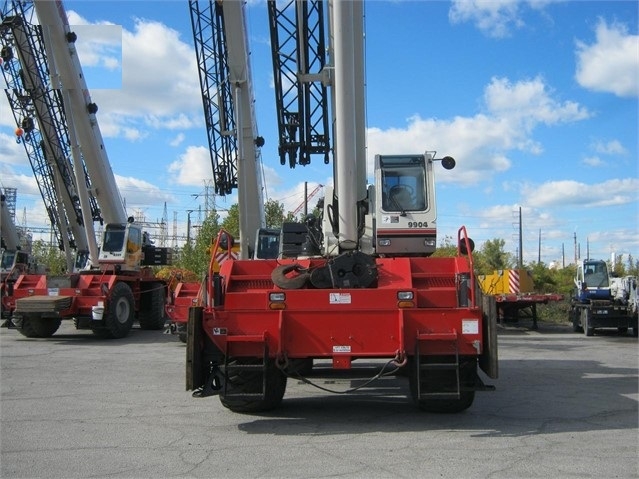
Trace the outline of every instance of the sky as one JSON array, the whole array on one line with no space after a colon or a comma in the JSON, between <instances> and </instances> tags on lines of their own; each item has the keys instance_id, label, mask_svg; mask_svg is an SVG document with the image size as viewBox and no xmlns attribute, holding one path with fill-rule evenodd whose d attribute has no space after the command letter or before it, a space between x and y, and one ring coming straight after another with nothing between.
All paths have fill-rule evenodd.
<instances>
[{"instance_id":1,"label":"sky","mask_svg":"<svg viewBox=\"0 0 639 479\"><path fill-rule=\"evenodd\" d=\"M376 154L437 152L437 157L454 156L458 166L449 171L436 164L439 241L455 237L463 224L479 247L487 240L504 239L506 251L518 256L520 211L524 262L571 263L575 256L609 259L612 253L639 258L639 195L638 134L639 60L638 5L636 1L400 1L366 1L365 6L366 96L368 178L372 182L372 160ZM78 38L76 44L93 101L99 105L97 117L114 174L129 214L150 222L161 222L166 207L169 233L185 237L188 211L193 225L202 221L212 175L187 1L69 1L63 2ZM265 199L283 203L287 212L302 206L305 181L310 192L318 185L332 184L332 167L316 157L310 165L291 168L279 164L274 90L266 2L249 0L247 11L257 126L266 143L261 150ZM0 188L17 188L17 224L34 228L47 225L45 211L23 146L15 142L15 122L3 94L0 98ZM216 208L222 216L238 197L214 197Z\"/></svg>"}]
</instances>

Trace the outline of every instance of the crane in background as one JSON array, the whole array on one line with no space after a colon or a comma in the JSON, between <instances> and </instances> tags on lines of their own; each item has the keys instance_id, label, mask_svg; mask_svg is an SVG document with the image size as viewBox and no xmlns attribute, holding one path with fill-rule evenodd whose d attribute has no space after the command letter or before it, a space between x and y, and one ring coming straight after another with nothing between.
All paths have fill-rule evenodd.
<instances>
[{"instance_id":1,"label":"crane in background","mask_svg":"<svg viewBox=\"0 0 639 479\"><path fill-rule=\"evenodd\" d=\"M97 264L97 244L92 226L94 221L103 222L98 204L94 197L88 198L82 193L91 188L91 182L83 164L74 170L71 160L70 142L61 91L51 84L42 30L36 22L33 2L10 1L4 4L0 29L2 71L6 85L5 92L17 126L15 131L17 141L23 145L29 160L60 250L65 252L68 272L86 266L92 250L92 263ZM86 198L84 209L81 204L82 197Z\"/></svg>"},{"instance_id":2,"label":"crane in background","mask_svg":"<svg viewBox=\"0 0 639 479\"><path fill-rule=\"evenodd\" d=\"M305 192L304 196L305 196L304 200L300 203L292 213L292 217L296 217L302 210L306 211L307 206L310 201L320 190L323 186L322 184L318 184L307 196L306 193L306 183L305 185Z\"/></svg>"},{"instance_id":3,"label":"crane in background","mask_svg":"<svg viewBox=\"0 0 639 479\"><path fill-rule=\"evenodd\" d=\"M23 80L24 62L32 62L33 79L23 83L15 102L11 103L17 121L24 112L23 105L33 104L34 115L25 122L24 136L31 136L37 124L46 139L32 146L44 160L53 161L48 145L56 134L67 133L56 145L68 145L70 150L61 152L56 165L67 167L67 185L73 185L71 171L75 174L75 195L69 195L80 204L80 214L87 237L94 238L91 198L99 205L100 219L106 223L99 253L96 245L89 242L92 268L62 277L51 277L44 275L21 275L15 283L10 300L13 309L12 320L20 332L27 337L50 337L59 328L62 319L74 319L77 327L91 329L97 335L107 338L120 338L127 335L136 318L143 329L161 329L164 325L164 306L167 284L154 278L149 266L170 263L170 249L155 247L146 232L127 215L106 153L96 116L99 107L91 100L75 46L77 36L70 28L62 2L36 1L32 4L30 21L25 17L26 11L18 11L19 4L29 2L12 2L12 15L3 14L2 28L11 30L12 36L3 36L2 51L8 53L9 69L17 73L10 78ZM40 90L51 91L58 103L38 102ZM57 175L55 167L42 172L43 180L49 181ZM57 127L48 129L48 120L54 116L61 119ZM53 183L52 196L64 197L58 184ZM12 53L14 46L20 53L16 57ZM37 16L37 25L33 20L33 9ZM3 11L9 11L8 1Z\"/></svg>"},{"instance_id":4,"label":"crane in background","mask_svg":"<svg viewBox=\"0 0 639 479\"><path fill-rule=\"evenodd\" d=\"M272 258L278 256L279 230L266 228L265 223L260 149L265 140L258 134L255 111L248 37L246 33L245 4L238 1L206 1L190 0L189 7L212 170L215 193L224 196L237 190L239 221L239 243L235 242L228 233L225 237L224 247L211 257L210 271L217 272L224 261L231 258ZM168 330L178 334L182 341L186 341L186 325L189 307L203 304L206 296L202 282L185 282L176 280L169 284L170 295L166 310L171 322Z\"/></svg>"},{"instance_id":5,"label":"crane in background","mask_svg":"<svg viewBox=\"0 0 639 479\"><path fill-rule=\"evenodd\" d=\"M248 40L245 24L244 3L236 1L204 1L190 0L189 6L210 153L215 191L218 195L227 195L237 188L239 211L240 257L246 259L252 256L256 232L265 226L260 150L265 141L258 133L255 113Z\"/></svg>"}]
</instances>

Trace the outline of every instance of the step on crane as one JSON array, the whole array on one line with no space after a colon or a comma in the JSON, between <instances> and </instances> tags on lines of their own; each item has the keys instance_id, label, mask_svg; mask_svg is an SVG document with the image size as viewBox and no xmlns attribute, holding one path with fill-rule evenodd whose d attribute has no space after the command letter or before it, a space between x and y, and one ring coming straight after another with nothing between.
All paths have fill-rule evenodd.
<instances>
[{"instance_id":1,"label":"step on crane","mask_svg":"<svg viewBox=\"0 0 639 479\"><path fill-rule=\"evenodd\" d=\"M92 101L86 84L75 46L77 36L71 31L63 4L58 1L34 1L32 6L38 19L37 25L20 15L3 15L2 24L14 32L13 43L2 48L20 47L28 52L11 59L16 62L34 59L38 80L31 85L23 85L32 103L40 85L50 85L49 89L59 96L64 127L51 128L57 133L66 132L67 144L71 153L63 157L72 165L83 224L86 232L92 231L95 210L90 206L91 196L95 201L105 227L99 250L91 251L92 268L60 277L37 275L23 275L15 283L12 296L13 306L12 320L20 332L27 337L49 337L57 331L63 319L74 319L77 328L87 328L103 338L121 338L128 334L136 317L143 329L162 329L164 325L164 306L167 284L155 278L149 266L170 263L170 249L154 247L148 234L126 214L104 146L96 116L98 108ZM45 129L46 113L52 113L50 104L31 117L28 127L37 125L47 138L44 145L38 144L41 155L50 158L46 145L52 133ZM23 34L28 41L18 42L13 25L31 25ZM48 170L42 176L48 178L55 173ZM15 11L20 2L12 2ZM16 69L24 71L25 64ZM45 48L33 48L43 44Z\"/></svg>"},{"instance_id":2,"label":"step on crane","mask_svg":"<svg viewBox=\"0 0 639 479\"><path fill-rule=\"evenodd\" d=\"M422 411L459 412L471 406L477 390L493 390L481 380L479 369L492 379L498 375L495 300L480 293L473 265L473 243L464 226L459 228L457 256L448 258L430 257L436 247L436 215L434 173L435 152L375 156L374 184L366 185L363 1L268 1L280 139L280 160L292 167L307 164L316 153L333 163L334 185L325 187L322 217L308 220L305 231L282 232L282 257L276 260L230 260L221 265L219 273L207 277L208 304L191 308L188 315L186 373L187 387L196 397L219 396L222 405L235 412L265 411L281 405L288 377L313 385L315 377L366 373L372 366L378 368L365 384L388 375L407 376L413 401ZM448 156L441 158L442 167L452 170L456 160ZM319 129L307 137L303 126L307 120ZM324 96L318 93L325 87L331 91Z\"/></svg>"}]
</instances>

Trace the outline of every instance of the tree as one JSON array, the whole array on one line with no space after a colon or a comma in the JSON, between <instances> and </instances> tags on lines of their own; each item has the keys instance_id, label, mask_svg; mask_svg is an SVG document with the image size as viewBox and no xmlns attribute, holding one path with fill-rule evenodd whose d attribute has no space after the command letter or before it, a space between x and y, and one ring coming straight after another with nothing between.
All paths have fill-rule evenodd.
<instances>
[{"instance_id":1,"label":"tree","mask_svg":"<svg viewBox=\"0 0 639 479\"><path fill-rule=\"evenodd\" d=\"M478 252L474 254L475 260L475 266L479 274L490 274L496 270L511 269L515 264L513 256L504 250L505 240L497 238L486 241Z\"/></svg>"},{"instance_id":2,"label":"tree","mask_svg":"<svg viewBox=\"0 0 639 479\"><path fill-rule=\"evenodd\" d=\"M35 240L32 245L32 249L31 254L36 264L44 266L50 274L57 275L64 274L66 271L66 258L63 252L56 247L42 240Z\"/></svg>"},{"instance_id":3,"label":"tree","mask_svg":"<svg viewBox=\"0 0 639 479\"><path fill-rule=\"evenodd\" d=\"M457 248L452 237L447 234L441 241L439 247L438 246L432 256L435 257L453 257L457 255Z\"/></svg>"},{"instance_id":4,"label":"tree","mask_svg":"<svg viewBox=\"0 0 639 479\"><path fill-rule=\"evenodd\" d=\"M285 220L284 209L284 204L279 202L275 200L267 200L264 206L265 212L265 222L267 228L280 228Z\"/></svg>"},{"instance_id":5,"label":"tree","mask_svg":"<svg viewBox=\"0 0 639 479\"><path fill-rule=\"evenodd\" d=\"M222 222L222 227L226 230L232 235L236 238L239 238L240 229L239 226L240 225L239 218L239 207L237 203L234 203L228 210L228 214Z\"/></svg>"},{"instance_id":6,"label":"tree","mask_svg":"<svg viewBox=\"0 0 639 479\"><path fill-rule=\"evenodd\" d=\"M554 271L549 269L542 261L528 266L527 269L531 272L533 281L533 288L535 292L542 293L553 293L557 292L558 285L557 284L557 276Z\"/></svg>"},{"instance_id":7,"label":"tree","mask_svg":"<svg viewBox=\"0 0 639 479\"><path fill-rule=\"evenodd\" d=\"M220 229L219 220L219 214L214 209L203 222L195 238L194 244L190 243L184 245L180 254L179 260L174 265L175 267L190 271L200 277L208 270L210 259L210 247L215 240Z\"/></svg>"},{"instance_id":8,"label":"tree","mask_svg":"<svg viewBox=\"0 0 639 479\"><path fill-rule=\"evenodd\" d=\"M628 256L626 268L626 273L627 275L631 275L636 277L639 276L639 260L635 260L631 254L628 254Z\"/></svg>"}]
</instances>

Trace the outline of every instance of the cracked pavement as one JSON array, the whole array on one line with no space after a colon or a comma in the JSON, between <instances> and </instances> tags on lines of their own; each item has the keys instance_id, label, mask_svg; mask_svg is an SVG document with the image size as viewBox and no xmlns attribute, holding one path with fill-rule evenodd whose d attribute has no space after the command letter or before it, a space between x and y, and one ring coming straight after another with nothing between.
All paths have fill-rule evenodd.
<instances>
[{"instance_id":1,"label":"cracked pavement","mask_svg":"<svg viewBox=\"0 0 639 479\"><path fill-rule=\"evenodd\" d=\"M236 414L224 409L216 397L197 399L185 390L185 346L174 336L135 328L124 340L102 341L86 331L76 331L71 322L64 322L59 331L50 339L26 339L13 329L0 329L0 477L5 478L198 478L322 478L326 477L373 478L456 478L639 477L638 451L638 339L609 333L588 338L569 329L541 323L538 332L521 326L500 329L500 379L484 381L497 387L495 392L478 392L472 408L456 416L421 413L410 403L406 377L385 377L360 391L342 395L329 394L290 378L281 408L265 414ZM322 386L347 389L353 385L352 379L317 380Z\"/></svg>"}]
</instances>

